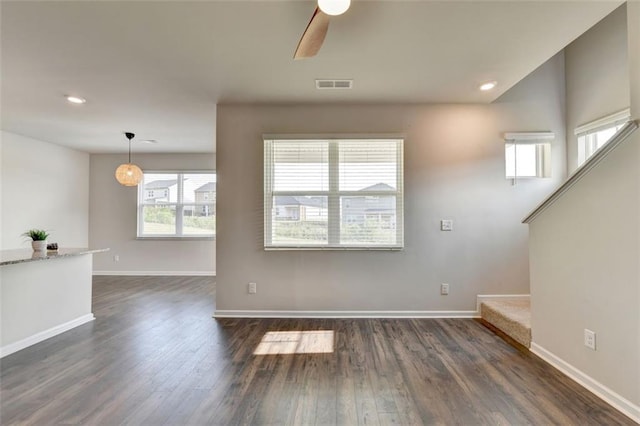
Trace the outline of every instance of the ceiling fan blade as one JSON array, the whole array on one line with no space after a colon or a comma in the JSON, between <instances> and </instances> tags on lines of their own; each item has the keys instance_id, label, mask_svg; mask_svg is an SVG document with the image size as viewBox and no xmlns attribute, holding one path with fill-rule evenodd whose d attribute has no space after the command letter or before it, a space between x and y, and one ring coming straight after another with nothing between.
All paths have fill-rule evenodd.
<instances>
[{"instance_id":1,"label":"ceiling fan blade","mask_svg":"<svg viewBox=\"0 0 640 426\"><path fill-rule=\"evenodd\" d=\"M321 47L326 36L329 24L329 16L325 14L317 7L316 8L311 19L300 40L294 54L294 59L301 59L313 57L317 54Z\"/></svg>"}]
</instances>

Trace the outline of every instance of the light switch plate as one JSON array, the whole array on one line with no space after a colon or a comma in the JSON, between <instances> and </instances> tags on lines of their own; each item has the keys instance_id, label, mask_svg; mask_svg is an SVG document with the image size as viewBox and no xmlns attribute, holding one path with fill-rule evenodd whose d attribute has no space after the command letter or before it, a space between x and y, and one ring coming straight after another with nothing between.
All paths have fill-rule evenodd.
<instances>
[{"instance_id":1,"label":"light switch plate","mask_svg":"<svg viewBox=\"0 0 640 426\"><path fill-rule=\"evenodd\" d=\"M440 222L441 227L441 231L452 231L453 229L453 220L441 220L441 224Z\"/></svg>"}]
</instances>

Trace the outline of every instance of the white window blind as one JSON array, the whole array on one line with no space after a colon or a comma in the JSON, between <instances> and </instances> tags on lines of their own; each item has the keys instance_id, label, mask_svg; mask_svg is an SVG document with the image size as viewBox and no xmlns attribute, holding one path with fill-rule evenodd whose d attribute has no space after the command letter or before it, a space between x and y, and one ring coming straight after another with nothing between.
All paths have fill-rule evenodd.
<instances>
[{"instance_id":1,"label":"white window blind","mask_svg":"<svg viewBox=\"0 0 640 426\"><path fill-rule=\"evenodd\" d=\"M403 244L403 141L399 139L370 139L302 140L264 139L265 248L401 248Z\"/></svg>"}]
</instances>

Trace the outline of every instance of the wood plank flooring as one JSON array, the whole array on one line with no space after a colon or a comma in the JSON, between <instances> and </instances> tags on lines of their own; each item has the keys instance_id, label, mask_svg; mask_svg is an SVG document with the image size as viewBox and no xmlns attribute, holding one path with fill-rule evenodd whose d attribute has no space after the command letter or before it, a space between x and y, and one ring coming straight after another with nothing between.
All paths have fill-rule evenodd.
<instances>
[{"instance_id":1,"label":"wood plank flooring","mask_svg":"<svg viewBox=\"0 0 640 426\"><path fill-rule=\"evenodd\" d=\"M609 425L634 423L536 357L512 347L474 320L445 319L431 320L371 320L213 319L215 284L209 277L94 277L94 321L5 358L0 361L0 423L38 425L71 424L94 425L229 425L244 424L267 425L411 425L430 424L458 425L549 424L576 425ZM286 354L289 343L277 348L278 355L253 355L266 332L333 330L333 352ZM296 339L299 333L273 333L274 339ZM318 346L312 342L301 349Z\"/></svg>"}]
</instances>

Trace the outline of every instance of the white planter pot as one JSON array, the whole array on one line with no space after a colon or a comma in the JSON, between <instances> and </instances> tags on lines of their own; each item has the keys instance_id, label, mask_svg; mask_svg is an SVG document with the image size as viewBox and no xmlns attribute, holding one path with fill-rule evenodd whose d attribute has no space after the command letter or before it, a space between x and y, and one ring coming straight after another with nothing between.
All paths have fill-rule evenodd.
<instances>
[{"instance_id":1,"label":"white planter pot","mask_svg":"<svg viewBox=\"0 0 640 426\"><path fill-rule=\"evenodd\" d=\"M44 241L32 241L32 247L34 251L46 251L47 249L47 242L46 240Z\"/></svg>"}]
</instances>

